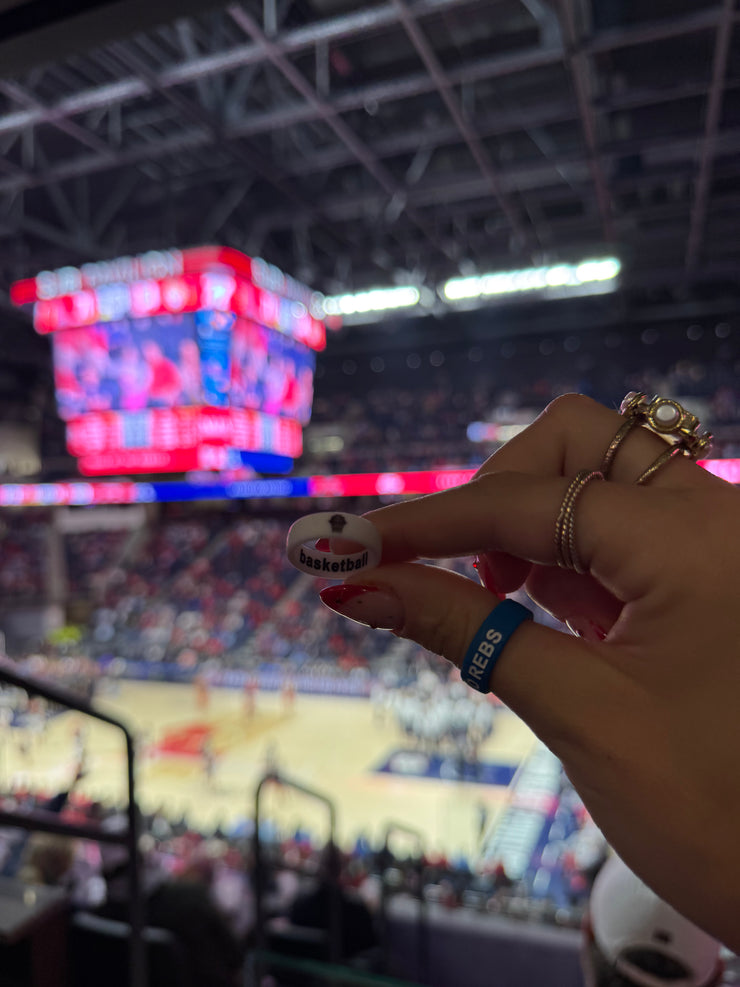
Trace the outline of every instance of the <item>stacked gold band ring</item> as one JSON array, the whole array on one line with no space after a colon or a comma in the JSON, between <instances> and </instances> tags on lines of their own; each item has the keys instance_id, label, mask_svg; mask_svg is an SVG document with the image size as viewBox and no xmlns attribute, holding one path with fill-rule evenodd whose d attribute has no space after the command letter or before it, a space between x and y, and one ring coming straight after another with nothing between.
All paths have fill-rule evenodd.
<instances>
[{"instance_id":1,"label":"stacked gold band ring","mask_svg":"<svg viewBox=\"0 0 740 987\"><path fill-rule=\"evenodd\" d=\"M567 490L561 505L556 524L555 541L557 565L561 568L574 570L581 575L587 571L580 559L575 541L575 508L577 500L588 484L594 480L605 480L602 471L581 470L573 480Z\"/></svg>"},{"instance_id":2,"label":"stacked gold band ring","mask_svg":"<svg viewBox=\"0 0 740 987\"><path fill-rule=\"evenodd\" d=\"M638 420L634 416L626 419L615 435L606 451L599 469L603 474L607 479L618 448L622 442L633 428L637 426Z\"/></svg>"}]
</instances>

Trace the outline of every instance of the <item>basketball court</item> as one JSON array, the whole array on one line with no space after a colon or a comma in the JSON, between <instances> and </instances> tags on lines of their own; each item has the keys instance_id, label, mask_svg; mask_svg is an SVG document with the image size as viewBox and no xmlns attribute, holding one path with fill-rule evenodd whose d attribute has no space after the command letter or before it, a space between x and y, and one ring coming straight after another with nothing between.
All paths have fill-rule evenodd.
<instances>
[{"instance_id":1,"label":"basketball court","mask_svg":"<svg viewBox=\"0 0 740 987\"><path fill-rule=\"evenodd\" d=\"M225 829L253 814L255 786L269 767L333 800L337 808L338 842L349 847L361 833L373 842L381 841L389 824L401 824L422 834L425 850L476 859L484 828L489 835L508 801L511 779L536 747L536 739L520 720L504 709L498 711L494 732L480 749L481 781L461 780L455 758L431 758L410 748L393 719L377 720L369 700L299 694L292 703L277 693L258 693L254 713L249 716L243 691L211 688L205 701L191 685L121 681L117 693L98 698L98 707L122 719L137 736L139 801L146 812L161 808L170 817L186 816L190 826L208 831L219 825ZM125 755L121 732L68 711L50 719L43 734L19 728L7 730L0 770L4 788L26 785L52 793L71 783L79 750L84 748L87 772L78 789L96 800L125 802ZM286 833L301 827L322 841L328 832L326 808L313 800L277 785L265 792L264 811Z\"/></svg>"}]
</instances>

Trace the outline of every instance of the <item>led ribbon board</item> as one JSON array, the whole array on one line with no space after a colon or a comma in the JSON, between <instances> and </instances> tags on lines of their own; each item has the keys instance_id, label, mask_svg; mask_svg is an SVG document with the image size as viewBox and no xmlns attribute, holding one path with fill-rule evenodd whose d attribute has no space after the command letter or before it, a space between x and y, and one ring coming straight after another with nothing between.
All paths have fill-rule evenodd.
<instances>
[{"instance_id":1,"label":"led ribbon board","mask_svg":"<svg viewBox=\"0 0 740 987\"><path fill-rule=\"evenodd\" d=\"M475 474L475 469L455 469L388 473L347 474L270 478L226 482L219 480L212 483L179 482L79 481L38 484L0 484L0 507L71 506L238 499L260 499L317 498L322 500L346 497L373 496L412 496L446 490L468 482ZM735 484L740 483L740 460L699 460L699 466Z\"/></svg>"}]
</instances>

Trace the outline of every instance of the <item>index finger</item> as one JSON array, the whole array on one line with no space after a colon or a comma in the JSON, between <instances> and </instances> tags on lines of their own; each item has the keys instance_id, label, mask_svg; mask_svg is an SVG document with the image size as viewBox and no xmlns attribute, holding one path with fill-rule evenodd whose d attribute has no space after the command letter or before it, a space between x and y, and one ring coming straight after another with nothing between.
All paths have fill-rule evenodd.
<instances>
[{"instance_id":1,"label":"index finger","mask_svg":"<svg viewBox=\"0 0 740 987\"><path fill-rule=\"evenodd\" d=\"M365 515L379 530L383 544L382 563L466 556L483 552L502 551L532 563L548 566L556 565L555 529L559 508L570 485L568 478L504 472L481 475L469 483L415 500L385 507ZM684 492L655 491L637 486L602 482L591 484L579 500L576 533L578 556L599 582L623 601L639 596L662 563L657 552L646 557L644 547L650 539L659 541L663 551L676 541L671 523L666 519L666 508L681 509L675 502Z\"/></svg>"},{"instance_id":2,"label":"index finger","mask_svg":"<svg viewBox=\"0 0 740 987\"><path fill-rule=\"evenodd\" d=\"M567 394L553 400L534 422L492 455L479 469L477 475L502 471L573 477L582 469L599 469L608 446L626 419L619 413L581 394ZM609 478L617 482L633 483L666 448L666 441L642 426L631 430L618 446ZM692 487L719 481L685 456L676 456L650 479L651 486Z\"/></svg>"}]
</instances>

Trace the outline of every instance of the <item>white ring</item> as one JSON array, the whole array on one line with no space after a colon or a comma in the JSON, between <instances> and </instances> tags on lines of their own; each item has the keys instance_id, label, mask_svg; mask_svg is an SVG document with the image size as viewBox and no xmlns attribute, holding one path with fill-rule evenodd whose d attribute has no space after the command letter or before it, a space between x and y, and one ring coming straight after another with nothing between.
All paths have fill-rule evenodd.
<instances>
[{"instance_id":1,"label":"white ring","mask_svg":"<svg viewBox=\"0 0 740 987\"><path fill-rule=\"evenodd\" d=\"M320 512L300 518L289 529L286 546L287 556L292 565L300 571L313 576L340 579L346 575L379 565L382 545L380 534L370 521L358 516L341 512ZM363 551L350 554L337 554L317 550L313 547L316 541L323 538L342 538L365 546Z\"/></svg>"}]
</instances>

